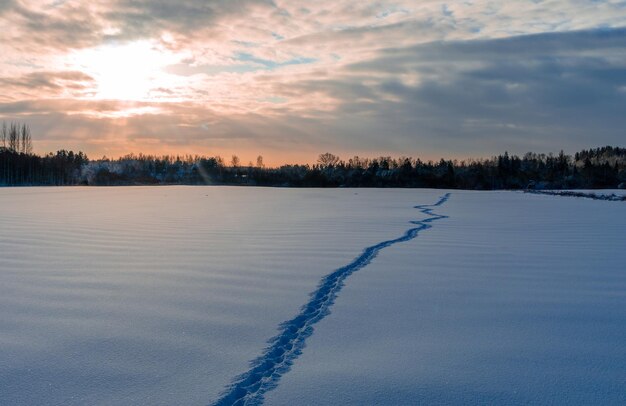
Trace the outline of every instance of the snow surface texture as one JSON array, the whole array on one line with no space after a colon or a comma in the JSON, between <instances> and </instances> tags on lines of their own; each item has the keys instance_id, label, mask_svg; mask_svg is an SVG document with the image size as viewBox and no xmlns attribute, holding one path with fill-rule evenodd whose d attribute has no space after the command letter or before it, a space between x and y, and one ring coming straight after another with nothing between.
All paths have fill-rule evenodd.
<instances>
[{"instance_id":1,"label":"snow surface texture","mask_svg":"<svg viewBox=\"0 0 626 406\"><path fill-rule=\"evenodd\" d=\"M526 193L540 194L558 196L567 197L571 197L588 198L596 200L615 201L626 201L626 194L621 191L614 193L609 193L606 191L602 191L598 192L578 190L570 191L557 190L553 191L545 190L525 190Z\"/></svg>"},{"instance_id":2,"label":"snow surface texture","mask_svg":"<svg viewBox=\"0 0 626 406\"><path fill-rule=\"evenodd\" d=\"M578 189L574 190L566 190L572 192L577 192L593 194L600 196L607 196L611 195L622 196L626 196L626 189Z\"/></svg>"},{"instance_id":3,"label":"snow surface texture","mask_svg":"<svg viewBox=\"0 0 626 406\"><path fill-rule=\"evenodd\" d=\"M0 405L122 405L135 404L166 405L179 404L206 405L218 399L223 389L261 353L268 338L276 335L276 326L294 316L324 275L351 262L364 248L401 235L411 226L407 221L426 217L412 207L421 202L434 203L443 192L406 190L321 190L183 186L177 187L59 188L0 188Z\"/></svg>"},{"instance_id":4,"label":"snow surface texture","mask_svg":"<svg viewBox=\"0 0 626 406\"><path fill-rule=\"evenodd\" d=\"M453 192L450 199L430 213L412 207L436 203L443 192L435 190L283 189L209 187L124 188L34 188L0 189L0 405L80 405L175 404L204 405L221 400L239 381L232 378L259 365L248 362L263 354L267 337L278 337L276 327L293 316L308 298L320 311L304 317L316 333L299 335L306 348L289 336L297 357L273 357L278 375L289 369L275 389L264 394L266 405L317 404L624 404L626 352L626 255L625 244L626 207L623 203L506 192ZM450 217L436 222L418 238L378 250L375 260L352 274L337 297L341 282L315 300L334 270L346 269L381 241L394 241L411 229L421 228L433 214ZM308 296L321 279L318 291ZM332 316L325 312L332 303Z\"/></svg>"},{"instance_id":5,"label":"snow surface texture","mask_svg":"<svg viewBox=\"0 0 626 406\"><path fill-rule=\"evenodd\" d=\"M366 268L352 276L333 307L331 315L319 323L306 348L276 389L267 393L265 405L305 404L310 405L347 404L361 405L454 404L510 404L626 405L626 221L625 203L508 192L475 192L453 191L450 200L436 211L449 216L412 242L387 248Z\"/></svg>"},{"instance_id":6,"label":"snow surface texture","mask_svg":"<svg viewBox=\"0 0 626 406\"><path fill-rule=\"evenodd\" d=\"M327 315L347 277L368 265L378 254L382 250L395 244L412 240L422 231L432 227L431 222L448 217L433 213L433 208L441 205L447 201L450 196L449 192L432 205L419 205L414 207L430 217L423 220L409 222L418 226L409 229L401 237L381 242L365 249L362 254L349 264L338 269L322 279L317 290L311 294L310 300L301 309L300 313L292 319L281 324L279 334L268 341L269 345L262 356L253 361L250 369L242 375L238 376L222 397L214 404L219 406L234 405L253 405L262 403L264 393L276 387L281 375L288 372L293 362L301 353L307 339L313 332L313 326Z\"/></svg>"}]
</instances>

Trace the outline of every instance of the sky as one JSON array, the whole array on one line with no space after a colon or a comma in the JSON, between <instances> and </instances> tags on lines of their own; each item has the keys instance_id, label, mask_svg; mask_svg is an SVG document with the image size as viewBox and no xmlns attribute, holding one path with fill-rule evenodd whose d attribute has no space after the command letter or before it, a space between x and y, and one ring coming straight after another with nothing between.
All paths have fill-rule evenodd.
<instances>
[{"instance_id":1,"label":"sky","mask_svg":"<svg viewBox=\"0 0 626 406\"><path fill-rule=\"evenodd\" d=\"M32 129L35 152L43 153L60 149L82 150L92 158L121 156L127 153L237 155L246 163L262 154L267 165L313 162L319 153L328 151L346 158L351 156L408 155L425 159L487 157L506 150L512 153L574 151L604 145L626 146L626 1L608 0L459 1L255 0L89 0L0 0L0 120L26 122Z\"/></svg>"}]
</instances>

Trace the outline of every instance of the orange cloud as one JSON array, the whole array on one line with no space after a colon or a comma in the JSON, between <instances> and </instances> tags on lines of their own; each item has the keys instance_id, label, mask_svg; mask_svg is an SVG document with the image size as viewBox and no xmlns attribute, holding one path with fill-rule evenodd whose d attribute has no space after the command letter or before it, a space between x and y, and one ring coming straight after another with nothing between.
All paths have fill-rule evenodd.
<instances>
[{"instance_id":1,"label":"orange cloud","mask_svg":"<svg viewBox=\"0 0 626 406\"><path fill-rule=\"evenodd\" d=\"M34 131L35 147L41 152L57 148L82 149L92 155L118 155L130 152L160 152L240 154L245 162L262 153L270 164L300 159L311 162L319 151L367 154L425 154L492 153L505 149L574 148L618 141L623 121L612 106L624 104L624 73L623 12L615 1L573 5L568 1L536 2L492 2L390 1L319 0L314 3L282 0L202 1L7 0L0 2L0 87L0 119L28 121ZM589 112L603 119L594 125L578 121ZM609 35L596 35L600 25ZM546 116L546 108L559 114Z\"/></svg>"}]
</instances>

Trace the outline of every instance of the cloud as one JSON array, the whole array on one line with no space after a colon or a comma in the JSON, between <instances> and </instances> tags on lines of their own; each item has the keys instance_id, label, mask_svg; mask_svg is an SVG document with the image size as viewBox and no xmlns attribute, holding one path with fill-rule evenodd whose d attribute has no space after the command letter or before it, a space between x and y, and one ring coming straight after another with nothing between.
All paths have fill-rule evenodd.
<instances>
[{"instance_id":1,"label":"cloud","mask_svg":"<svg viewBox=\"0 0 626 406\"><path fill-rule=\"evenodd\" d=\"M232 16L241 15L246 15L255 10L271 10L276 7L273 1L267 0L224 0L210 1L184 0L173 2L165 0L120 0L112 4L111 8L104 13L104 17L108 20L119 26L121 30L120 35L127 37L142 37L158 34L163 30L179 33L191 34L196 31L203 30Z\"/></svg>"},{"instance_id":2,"label":"cloud","mask_svg":"<svg viewBox=\"0 0 626 406\"><path fill-rule=\"evenodd\" d=\"M43 96L62 95L68 93L77 96L84 95L84 92L89 90L93 84L94 79L90 76L80 71L36 71L17 77L0 77L0 86L4 89L4 94L13 97L19 94L26 95L35 93L38 96Z\"/></svg>"},{"instance_id":3,"label":"cloud","mask_svg":"<svg viewBox=\"0 0 626 406\"><path fill-rule=\"evenodd\" d=\"M333 113L332 125L340 138L347 137L384 148L385 141L395 145L396 150L410 148L431 151L448 151L455 154L470 153L480 155L506 149L520 153L535 148L554 150L561 148L576 149L598 144L619 144L623 141L626 116L620 112L626 104L626 29L543 34L487 40L436 42L410 47L381 50L376 58L346 66L331 79L309 78L284 85L277 92L291 96L316 92L332 100L336 107Z\"/></svg>"},{"instance_id":4,"label":"cloud","mask_svg":"<svg viewBox=\"0 0 626 406\"><path fill-rule=\"evenodd\" d=\"M485 2L319 0L315 2L276 0L183 0L176 2L161 0L68 1L0 0L0 86L0 119L24 119L32 121L38 148L84 148L96 154L147 150L197 152L226 151L255 154L262 152L283 157L296 150L302 155L328 149L340 153L411 153L428 155L485 155L506 149L510 151L574 149L623 142L626 54L626 1L566 0ZM128 63L126 82L116 80L125 70ZM143 69L142 59L153 61Z\"/></svg>"}]
</instances>

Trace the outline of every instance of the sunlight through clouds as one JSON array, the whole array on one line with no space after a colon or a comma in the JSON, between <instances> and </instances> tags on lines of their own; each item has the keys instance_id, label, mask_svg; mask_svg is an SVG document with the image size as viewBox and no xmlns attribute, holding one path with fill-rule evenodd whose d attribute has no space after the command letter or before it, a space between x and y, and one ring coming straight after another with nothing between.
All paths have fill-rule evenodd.
<instances>
[{"instance_id":1,"label":"sunlight through clouds","mask_svg":"<svg viewBox=\"0 0 626 406\"><path fill-rule=\"evenodd\" d=\"M185 79L175 75L169 74L164 70L167 66L178 62L181 57L148 41L137 41L129 43L105 45L76 51L68 57L68 68L80 70L94 78L94 98L105 99L147 101L157 101L163 99L169 99L166 94L162 94L158 89L173 89L185 85Z\"/></svg>"},{"instance_id":2,"label":"sunlight through clouds","mask_svg":"<svg viewBox=\"0 0 626 406\"><path fill-rule=\"evenodd\" d=\"M310 161L323 149L343 153L407 153L431 157L501 152L503 147L520 154L532 148L572 150L620 141L626 121L613 107L626 104L624 89L626 73L626 1L561 0L492 2L488 1L447 2L436 0L359 1L349 0L322 0L314 2L257 0L227 1L183 0L176 2L140 0L49 1L3 0L0 4L0 86L0 120L28 119L38 140L34 148L43 152L62 144L61 133L72 143L74 133L92 134L73 147L98 155L105 139L115 139L118 144L108 146L114 151L135 152L142 146L130 142L143 136L163 143L146 146L154 151L173 148L182 153L238 153L245 159L276 153L275 163L299 160ZM96 107L106 100L106 110Z\"/></svg>"}]
</instances>

